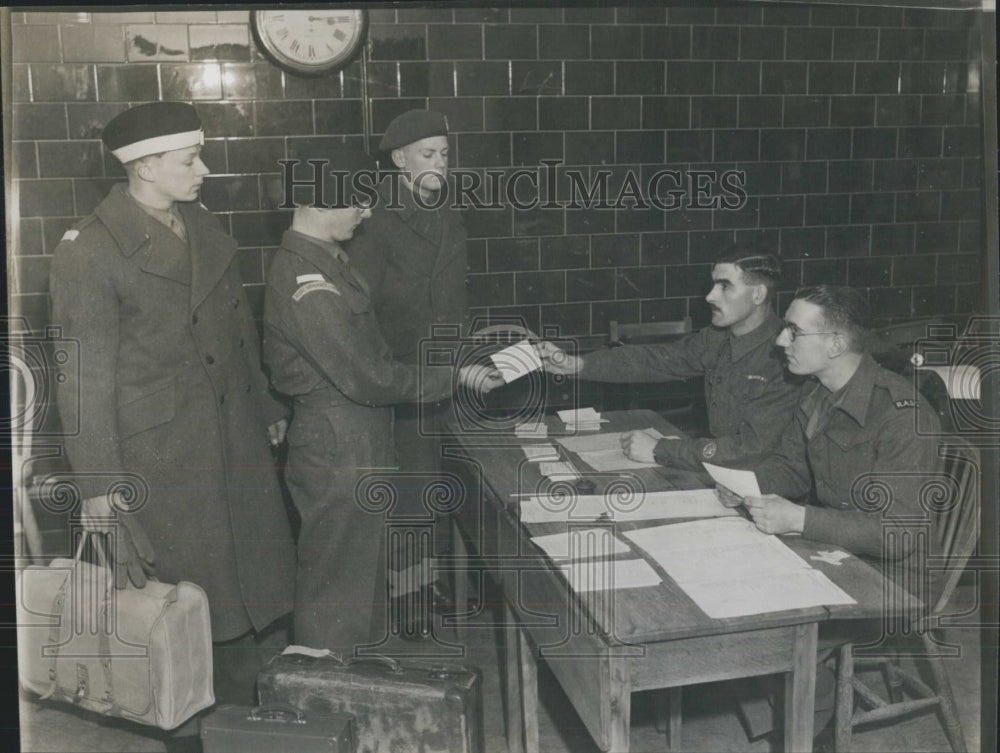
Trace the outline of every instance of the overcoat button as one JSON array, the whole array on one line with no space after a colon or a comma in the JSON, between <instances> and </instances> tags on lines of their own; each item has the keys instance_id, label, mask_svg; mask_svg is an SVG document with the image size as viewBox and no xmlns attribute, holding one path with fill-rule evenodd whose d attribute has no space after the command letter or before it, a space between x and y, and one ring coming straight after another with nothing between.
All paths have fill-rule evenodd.
<instances>
[{"instance_id":1,"label":"overcoat button","mask_svg":"<svg viewBox=\"0 0 1000 753\"><path fill-rule=\"evenodd\" d=\"M205 358L206 363L210 365L214 364L215 360L213 356L209 355Z\"/></svg>"},{"instance_id":2,"label":"overcoat button","mask_svg":"<svg viewBox=\"0 0 1000 753\"><path fill-rule=\"evenodd\" d=\"M196 314L192 316L192 323L193 325L197 325L199 320L197 314Z\"/></svg>"},{"instance_id":3,"label":"overcoat button","mask_svg":"<svg viewBox=\"0 0 1000 753\"><path fill-rule=\"evenodd\" d=\"M220 398L220 404L224 404L225 400L225 395L222 395Z\"/></svg>"}]
</instances>

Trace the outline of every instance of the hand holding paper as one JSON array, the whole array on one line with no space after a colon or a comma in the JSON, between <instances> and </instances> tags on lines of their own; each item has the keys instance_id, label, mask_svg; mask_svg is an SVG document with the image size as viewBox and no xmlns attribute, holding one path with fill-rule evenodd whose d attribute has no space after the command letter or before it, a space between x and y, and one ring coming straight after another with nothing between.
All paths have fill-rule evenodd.
<instances>
[{"instance_id":1,"label":"hand holding paper","mask_svg":"<svg viewBox=\"0 0 1000 753\"><path fill-rule=\"evenodd\" d=\"M744 504L758 529L768 534L801 533L804 526L805 508L777 495L769 494L767 495L749 495L744 498Z\"/></svg>"},{"instance_id":2,"label":"hand holding paper","mask_svg":"<svg viewBox=\"0 0 1000 753\"><path fill-rule=\"evenodd\" d=\"M526 339L491 355L491 359L505 383L510 383L532 372L542 368L542 362L533 345Z\"/></svg>"},{"instance_id":3,"label":"hand holding paper","mask_svg":"<svg viewBox=\"0 0 1000 753\"><path fill-rule=\"evenodd\" d=\"M654 450L659 440L646 431L631 431L620 435L621 445L625 456L634 461L645 463L655 463Z\"/></svg>"},{"instance_id":4,"label":"hand holding paper","mask_svg":"<svg viewBox=\"0 0 1000 753\"><path fill-rule=\"evenodd\" d=\"M583 367L583 358L567 353L552 343L545 341L538 343L537 348L544 370L549 373L564 375L575 375Z\"/></svg>"},{"instance_id":5,"label":"hand holding paper","mask_svg":"<svg viewBox=\"0 0 1000 753\"><path fill-rule=\"evenodd\" d=\"M714 481L739 497L756 496L761 496L761 492L755 475L753 471L728 468L704 462L702 464Z\"/></svg>"}]
</instances>

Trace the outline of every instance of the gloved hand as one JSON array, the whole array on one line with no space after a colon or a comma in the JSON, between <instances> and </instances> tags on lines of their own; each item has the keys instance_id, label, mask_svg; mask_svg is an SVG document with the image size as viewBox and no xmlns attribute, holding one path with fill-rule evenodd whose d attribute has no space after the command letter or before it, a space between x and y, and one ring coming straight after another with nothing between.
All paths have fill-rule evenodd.
<instances>
[{"instance_id":1,"label":"gloved hand","mask_svg":"<svg viewBox=\"0 0 1000 753\"><path fill-rule=\"evenodd\" d=\"M109 535L109 554L112 559L116 588L124 590L129 579L138 588L144 587L148 576L155 576L155 555L151 541L138 521L134 516L115 510L106 495L84 499L81 514L81 520L85 530Z\"/></svg>"}]
</instances>

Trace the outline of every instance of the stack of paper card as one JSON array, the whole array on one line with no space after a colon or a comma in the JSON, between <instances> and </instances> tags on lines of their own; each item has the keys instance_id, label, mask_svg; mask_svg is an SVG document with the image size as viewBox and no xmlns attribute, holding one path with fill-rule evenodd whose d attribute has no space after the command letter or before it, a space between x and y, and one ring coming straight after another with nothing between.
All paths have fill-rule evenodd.
<instances>
[{"instance_id":1,"label":"stack of paper card","mask_svg":"<svg viewBox=\"0 0 1000 753\"><path fill-rule=\"evenodd\" d=\"M609 528L570 528L569 530L554 534L532 537L531 541L541 548L552 559L570 559L574 560L610 557L619 554L630 553L630 547L616 536Z\"/></svg>"},{"instance_id":2,"label":"stack of paper card","mask_svg":"<svg viewBox=\"0 0 1000 753\"><path fill-rule=\"evenodd\" d=\"M546 444L526 445L522 446L521 448L527 458L531 462L554 461L559 461L560 457L558 450L553 444L545 443Z\"/></svg>"},{"instance_id":3,"label":"stack of paper card","mask_svg":"<svg viewBox=\"0 0 1000 753\"><path fill-rule=\"evenodd\" d=\"M537 352L529 340L525 339L492 355L491 359L507 384L543 367Z\"/></svg>"},{"instance_id":4,"label":"stack of paper card","mask_svg":"<svg viewBox=\"0 0 1000 753\"><path fill-rule=\"evenodd\" d=\"M643 559L630 560L597 560L571 561L559 566L574 592L608 591L659 586L662 580L653 568Z\"/></svg>"},{"instance_id":5,"label":"stack of paper card","mask_svg":"<svg viewBox=\"0 0 1000 753\"><path fill-rule=\"evenodd\" d=\"M540 421L537 422L526 422L515 425L515 436L522 438L543 438L547 437L547 425Z\"/></svg>"},{"instance_id":6,"label":"stack of paper card","mask_svg":"<svg viewBox=\"0 0 1000 753\"><path fill-rule=\"evenodd\" d=\"M540 473L553 481L571 481L579 478L579 475L570 463L565 461L557 462L546 462L544 461L539 464Z\"/></svg>"},{"instance_id":7,"label":"stack of paper card","mask_svg":"<svg viewBox=\"0 0 1000 753\"><path fill-rule=\"evenodd\" d=\"M566 425L566 429L572 432L595 431L599 430L602 423L606 423L608 419L602 419L601 414L592 408L584 408L580 409L558 411L557 415Z\"/></svg>"}]
</instances>

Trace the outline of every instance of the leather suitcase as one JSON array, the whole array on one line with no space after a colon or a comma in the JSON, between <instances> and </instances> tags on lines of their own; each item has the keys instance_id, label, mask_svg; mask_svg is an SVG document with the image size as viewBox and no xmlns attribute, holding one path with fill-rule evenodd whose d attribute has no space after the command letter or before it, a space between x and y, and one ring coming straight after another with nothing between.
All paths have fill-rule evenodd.
<instances>
[{"instance_id":1,"label":"leather suitcase","mask_svg":"<svg viewBox=\"0 0 1000 753\"><path fill-rule=\"evenodd\" d=\"M456 664L411 660L399 661L386 657L362 657L343 662L334 655L317 656L295 653L293 649L273 658L257 677L261 703L289 703L309 714L339 712L353 714L359 753L479 753L483 750L482 723L481 672L476 668Z\"/></svg>"},{"instance_id":2,"label":"leather suitcase","mask_svg":"<svg viewBox=\"0 0 1000 753\"><path fill-rule=\"evenodd\" d=\"M345 714L321 715L307 715L287 705L277 704L270 706L251 707L231 705L220 706L202 720L200 734L204 753L343 753L356 753L352 716Z\"/></svg>"}]
</instances>

